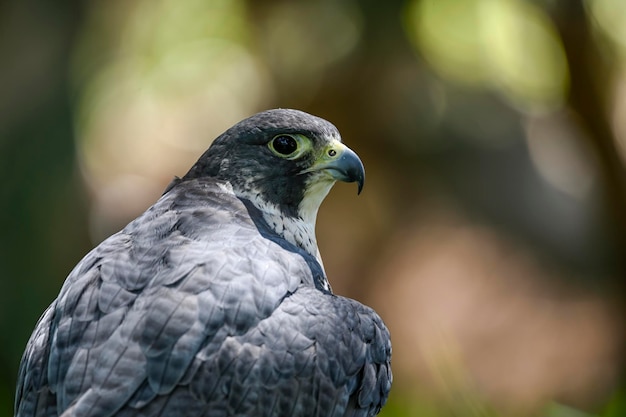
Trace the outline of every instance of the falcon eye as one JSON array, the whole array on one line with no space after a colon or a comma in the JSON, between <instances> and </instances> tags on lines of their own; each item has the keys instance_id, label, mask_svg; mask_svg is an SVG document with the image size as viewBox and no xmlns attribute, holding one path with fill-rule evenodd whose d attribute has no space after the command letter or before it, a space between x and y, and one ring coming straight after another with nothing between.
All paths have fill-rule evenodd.
<instances>
[{"instance_id":1,"label":"falcon eye","mask_svg":"<svg viewBox=\"0 0 626 417\"><path fill-rule=\"evenodd\" d=\"M280 156L284 157L288 157L292 156L298 149L299 145L299 141L295 137L288 135L278 135L272 139L272 140L269 144L270 149L275 153Z\"/></svg>"},{"instance_id":2,"label":"falcon eye","mask_svg":"<svg viewBox=\"0 0 626 417\"><path fill-rule=\"evenodd\" d=\"M277 136L273 141L273 146L276 151L281 154L285 155L289 155L293 153L297 148L297 142L293 137L285 135Z\"/></svg>"}]
</instances>

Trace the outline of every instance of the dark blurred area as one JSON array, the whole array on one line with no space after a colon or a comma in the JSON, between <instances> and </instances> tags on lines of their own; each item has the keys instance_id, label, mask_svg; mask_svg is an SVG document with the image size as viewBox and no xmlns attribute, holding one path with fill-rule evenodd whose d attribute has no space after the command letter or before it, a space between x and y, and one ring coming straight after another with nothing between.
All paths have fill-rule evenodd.
<instances>
[{"instance_id":1,"label":"dark blurred area","mask_svg":"<svg viewBox=\"0 0 626 417\"><path fill-rule=\"evenodd\" d=\"M394 385L384 416L481 416L614 417L626 415L626 394L624 353L626 252L626 30L626 4L607 0L455 0L359 1L115 0L50 2L26 0L0 3L0 410L0 416L11 415L19 358L37 319L57 294L67 274L87 251L153 204L174 175L182 175L217 135L239 120L266 108L289 107L307 111L336 123L346 143L361 156L368 173L364 193L357 198L354 187L338 184L323 204L318 221L319 245L334 292L368 303L380 313L392 333Z\"/></svg>"}]
</instances>

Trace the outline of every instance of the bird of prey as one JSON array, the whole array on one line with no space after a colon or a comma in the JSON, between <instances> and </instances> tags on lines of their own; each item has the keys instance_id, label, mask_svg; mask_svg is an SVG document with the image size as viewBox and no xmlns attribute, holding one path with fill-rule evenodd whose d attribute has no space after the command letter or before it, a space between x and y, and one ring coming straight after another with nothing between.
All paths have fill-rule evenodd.
<instances>
[{"instance_id":1,"label":"bird of prey","mask_svg":"<svg viewBox=\"0 0 626 417\"><path fill-rule=\"evenodd\" d=\"M280 108L259 113L241 121L218 137L183 178L176 178L152 207L86 255L68 276L58 296L41 317L27 345L19 371L15 407L16 416L106 417L111 416L277 416L375 416L386 402L392 381L390 336L380 317L371 309L355 301L332 293L318 250L314 230L318 208L335 181L358 182L359 193L364 183L364 168L358 156L341 142L340 134L330 122L300 111Z\"/></svg>"}]
</instances>

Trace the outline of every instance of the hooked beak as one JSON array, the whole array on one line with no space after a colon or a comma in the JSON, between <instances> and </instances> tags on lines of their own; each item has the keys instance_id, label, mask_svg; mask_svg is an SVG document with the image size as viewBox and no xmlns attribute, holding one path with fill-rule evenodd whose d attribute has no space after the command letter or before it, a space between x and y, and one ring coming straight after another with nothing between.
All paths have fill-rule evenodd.
<instances>
[{"instance_id":1,"label":"hooked beak","mask_svg":"<svg viewBox=\"0 0 626 417\"><path fill-rule=\"evenodd\" d=\"M364 184L365 172L364 167L360 159L356 153L339 141L333 141L330 145L326 147L323 153L317 162L310 168L302 172L323 171L327 172L333 179L345 182L357 182L358 186L358 194L360 194Z\"/></svg>"}]
</instances>

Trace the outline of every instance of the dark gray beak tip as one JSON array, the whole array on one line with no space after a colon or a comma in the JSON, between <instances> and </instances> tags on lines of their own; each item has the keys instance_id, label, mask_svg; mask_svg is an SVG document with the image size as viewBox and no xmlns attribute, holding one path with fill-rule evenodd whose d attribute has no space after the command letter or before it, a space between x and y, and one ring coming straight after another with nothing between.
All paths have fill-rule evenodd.
<instances>
[{"instance_id":1,"label":"dark gray beak tip","mask_svg":"<svg viewBox=\"0 0 626 417\"><path fill-rule=\"evenodd\" d=\"M363 164L358 155L348 148L347 148L344 154L341 158L343 167L344 167L346 176L345 181L348 182L357 182L358 188L357 195L360 195L364 185L365 176L365 172Z\"/></svg>"},{"instance_id":2,"label":"dark gray beak tip","mask_svg":"<svg viewBox=\"0 0 626 417\"><path fill-rule=\"evenodd\" d=\"M365 172L363 164L357 154L350 149L344 146L342 150L342 153L339 158L324 166L323 168L327 170L332 176L334 179L345 182L357 182L358 186L358 194L360 194L364 186Z\"/></svg>"}]
</instances>

